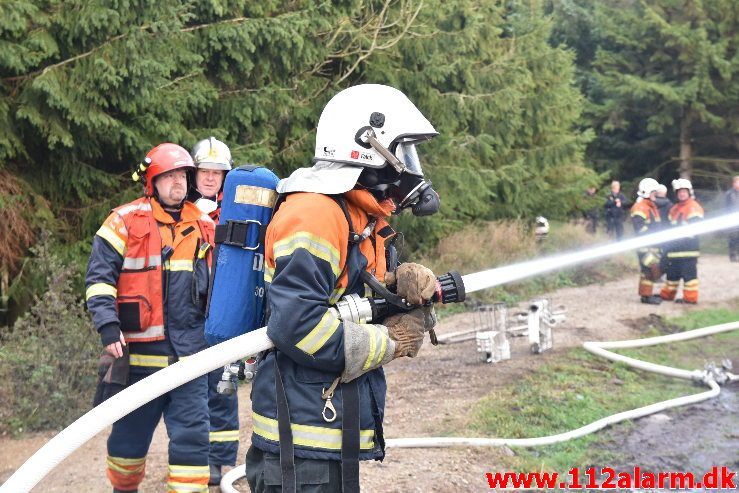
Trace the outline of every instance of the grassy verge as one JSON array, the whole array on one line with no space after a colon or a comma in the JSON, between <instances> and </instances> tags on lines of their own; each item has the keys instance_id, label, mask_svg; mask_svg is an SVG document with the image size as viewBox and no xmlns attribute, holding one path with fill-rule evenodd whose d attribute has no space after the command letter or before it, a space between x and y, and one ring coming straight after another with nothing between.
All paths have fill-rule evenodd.
<instances>
[{"instance_id":1,"label":"grassy verge","mask_svg":"<svg viewBox=\"0 0 739 493\"><path fill-rule=\"evenodd\" d=\"M609 415L663 400L698 392L698 388L687 382L629 369L625 365L611 363L578 348L569 351L554 361L542 366L535 374L479 401L474 409L473 419L467 432L479 436L510 437L533 437L550 435L572 430ZM712 337L622 352L627 355L650 361L688 369L702 368L707 361L716 361L739 354L739 330ZM511 462L504 465L523 471L541 470L564 472L574 466L585 467L592 464L594 460L608 460L598 443L604 438L598 433L552 446L515 449L517 456L506 459ZM669 328L679 331L739 320L739 300L734 308L697 311L686 316L665 321ZM647 335L657 335L656 329L650 328Z\"/></svg>"}]
</instances>

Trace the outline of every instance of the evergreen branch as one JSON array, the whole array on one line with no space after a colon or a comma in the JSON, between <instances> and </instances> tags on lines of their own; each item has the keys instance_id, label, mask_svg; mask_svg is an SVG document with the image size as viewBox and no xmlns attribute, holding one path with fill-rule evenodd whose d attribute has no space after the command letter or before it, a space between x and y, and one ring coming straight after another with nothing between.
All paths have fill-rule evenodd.
<instances>
[{"instance_id":1,"label":"evergreen branch","mask_svg":"<svg viewBox=\"0 0 739 493\"><path fill-rule=\"evenodd\" d=\"M418 8L412 15L401 32L393 39L380 46L377 45L377 39L384 26L383 21L387 14L387 10L392 0L387 0L384 5L378 17L379 25L373 34L371 46L359 57L345 73L344 75L337 80L337 84L341 84L344 80L350 76L362 62L368 58L377 50L385 50L394 46L403 39L410 29L421 10L423 6L423 2L419 2Z\"/></svg>"},{"instance_id":2,"label":"evergreen branch","mask_svg":"<svg viewBox=\"0 0 739 493\"><path fill-rule=\"evenodd\" d=\"M169 82L158 87L157 90L161 90L167 88L176 84L181 81L200 75L200 72L192 72L192 73L178 77Z\"/></svg>"},{"instance_id":3,"label":"evergreen branch","mask_svg":"<svg viewBox=\"0 0 739 493\"><path fill-rule=\"evenodd\" d=\"M127 32L115 36L105 41L101 44L87 51L37 70L29 73L0 79L4 82L11 83L23 82L24 81L46 73L57 68L62 67L93 55L107 46L115 42L128 36L131 32ZM218 25L237 24L246 21L255 19L246 17L237 17L239 18L226 19L211 23L201 24L180 29L179 32L184 33L191 32ZM286 13L283 17L289 17L297 15L304 11ZM138 31L145 31L150 28L150 25L138 26Z\"/></svg>"},{"instance_id":4,"label":"evergreen branch","mask_svg":"<svg viewBox=\"0 0 739 493\"><path fill-rule=\"evenodd\" d=\"M218 21L200 24L181 29L180 32L191 32L209 28L210 27L222 25L238 24L246 21L257 20L265 20L261 19L248 17L236 17L238 18L223 19ZM275 19L290 18L307 12L310 10L301 10L294 12L287 12L272 18ZM320 4L317 8L321 8Z\"/></svg>"},{"instance_id":5,"label":"evergreen branch","mask_svg":"<svg viewBox=\"0 0 739 493\"><path fill-rule=\"evenodd\" d=\"M274 156L279 156L283 155L297 146L303 143L308 137L312 136L315 128L308 132L304 132L302 136L292 141L285 147L276 152Z\"/></svg>"},{"instance_id":6,"label":"evergreen branch","mask_svg":"<svg viewBox=\"0 0 739 493\"><path fill-rule=\"evenodd\" d=\"M107 40L100 45L85 52L64 60L29 73L1 79L2 81L11 83L20 82L39 75L43 75L52 70L75 62L79 60L87 57L99 51L108 45L125 37L129 34L127 33L123 33ZM150 26L140 26L139 30L143 31Z\"/></svg>"}]
</instances>

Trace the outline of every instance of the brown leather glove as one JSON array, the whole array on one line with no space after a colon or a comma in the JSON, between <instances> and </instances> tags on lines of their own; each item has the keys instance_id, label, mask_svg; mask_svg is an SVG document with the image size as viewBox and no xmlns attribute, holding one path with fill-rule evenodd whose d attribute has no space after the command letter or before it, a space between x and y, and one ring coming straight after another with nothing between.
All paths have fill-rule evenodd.
<instances>
[{"instance_id":1,"label":"brown leather glove","mask_svg":"<svg viewBox=\"0 0 739 493\"><path fill-rule=\"evenodd\" d=\"M415 263L402 263L394 273L387 273L385 280L388 285L397 284L396 290L397 294L412 304L419 305L431 299L436 288L436 278L433 272L425 266Z\"/></svg>"},{"instance_id":2,"label":"brown leather glove","mask_svg":"<svg viewBox=\"0 0 739 493\"><path fill-rule=\"evenodd\" d=\"M394 358L405 356L415 357L423 344L424 332L431 330L437 321L433 312L433 307L419 307L409 312L393 315L384 320L384 324L387 328L389 337L396 343L394 355Z\"/></svg>"}]
</instances>

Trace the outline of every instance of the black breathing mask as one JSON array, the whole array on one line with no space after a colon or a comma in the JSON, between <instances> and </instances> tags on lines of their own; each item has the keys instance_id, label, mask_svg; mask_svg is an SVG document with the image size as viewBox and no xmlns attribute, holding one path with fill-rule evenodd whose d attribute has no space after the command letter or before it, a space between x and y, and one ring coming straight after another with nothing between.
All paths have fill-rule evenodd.
<instances>
[{"instance_id":1,"label":"black breathing mask","mask_svg":"<svg viewBox=\"0 0 739 493\"><path fill-rule=\"evenodd\" d=\"M379 169L373 168L364 168L358 180L358 184L367 189L379 200L390 198L397 204L396 214L409 207L415 216L428 216L438 212L440 205L440 199L438 193L432 188L431 183L425 180L421 176L405 172L399 173L390 165Z\"/></svg>"}]
</instances>

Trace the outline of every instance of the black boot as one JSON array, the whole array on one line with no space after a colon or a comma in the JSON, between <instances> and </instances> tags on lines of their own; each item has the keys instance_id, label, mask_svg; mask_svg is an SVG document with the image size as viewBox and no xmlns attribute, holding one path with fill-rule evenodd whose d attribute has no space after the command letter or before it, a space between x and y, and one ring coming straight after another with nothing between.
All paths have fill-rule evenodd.
<instances>
[{"instance_id":1,"label":"black boot","mask_svg":"<svg viewBox=\"0 0 739 493\"><path fill-rule=\"evenodd\" d=\"M210 474L210 478L208 484L210 486L216 486L220 484L222 478L221 465L213 464L209 464Z\"/></svg>"},{"instance_id":2,"label":"black boot","mask_svg":"<svg viewBox=\"0 0 739 493\"><path fill-rule=\"evenodd\" d=\"M647 304L657 305L661 304L662 300L659 296L653 295L651 296L642 296L641 298L641 302Z\"/></svg>"}]
</instances>

